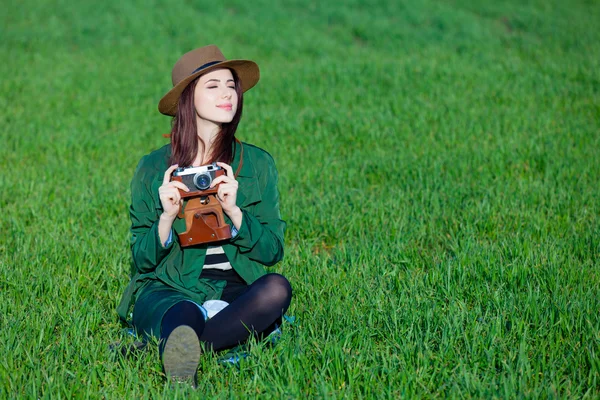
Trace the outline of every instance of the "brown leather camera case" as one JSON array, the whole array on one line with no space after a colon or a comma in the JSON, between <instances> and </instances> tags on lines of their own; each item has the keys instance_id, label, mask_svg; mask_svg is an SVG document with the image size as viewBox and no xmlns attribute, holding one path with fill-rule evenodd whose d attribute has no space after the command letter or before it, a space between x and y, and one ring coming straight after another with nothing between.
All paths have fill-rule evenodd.
<instances>
[{"instance_id":1,"label":"brown leather camera case","mask_svg":"<svg viewBox=\"0 0 600 400\"><path fill-rule=\"evenodd\" d=\"M186 232L179 234L180 246L185 247L203 243L208 243L232 238L231 233L230 226L225 223L222 207L216 198L217 189L219 188L215 187L204 191L194 191L186 192L179 190L182 198L188 198L194 196L198 196L189 199L183 211L178 214L179 218L185 218L186 224ZM236 138L235 143L240 147L240 160L236 171L233 177L237 177L242 167L244 150L243 144ZM215 177L225 174L225 170L217 170ZM173 176L172 180L183 181L180 177Z\"/></svg>"},{"instance_id":2,"label":"brown leather camera case","mask_svg":"<svg viewBox=\"0 0 600 400\"><path fill-rule=\"evenodd\" d=\"M210 195L202 196L189 199L183 211L179 215L180 218L185 218L186 224L186 232L179 234L180 246L185 247L203 243L214 242L231 238L231 233L230 226L225 222L222 208L215 195L210 193Z\"/></svg>"}]
</instances>

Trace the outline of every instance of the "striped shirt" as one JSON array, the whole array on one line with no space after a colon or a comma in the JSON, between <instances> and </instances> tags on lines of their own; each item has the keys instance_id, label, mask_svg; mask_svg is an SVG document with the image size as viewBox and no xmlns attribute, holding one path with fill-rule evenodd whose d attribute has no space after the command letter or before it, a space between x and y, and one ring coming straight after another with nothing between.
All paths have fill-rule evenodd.
<instances>
[{"instance_id":1,"label":"striped shirt","mask_svg":"<svg viewBox=\"0 0 600 400\"><path fill-rule=\"evenodd\" d=\"M232 269L232 267L222 247L223 246L209 246L207 250L206 256L204 264L203 269L209 269L228 270Z\"/></svg>"},{"instance_id":2,"label":"striped shirt","mask_svg":"<svg viewBox=\"0 0 600 400\"><path fill-rule=\"evenodd\" d=\"M210 246L207 248L207 252L203 269L214 269L226 271L232 269L232 267L222 247L223 246ZM169 246L172 242L173 234L173 230L169 231L169 236L167 240L164 244L165 247ZM233 238L238 235L238 231L232 224L231 229L231 234Z\"/></svg>"}]
</instances>

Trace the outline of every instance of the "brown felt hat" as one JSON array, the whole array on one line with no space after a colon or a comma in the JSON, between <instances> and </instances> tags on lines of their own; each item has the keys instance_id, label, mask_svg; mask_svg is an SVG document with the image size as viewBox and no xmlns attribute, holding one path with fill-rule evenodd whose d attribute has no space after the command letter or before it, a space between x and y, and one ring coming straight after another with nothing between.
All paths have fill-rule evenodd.
<instances>
[{"instance_id":1,"label":"brown felt hat","mask_svg":"<svg viewBox=\"0 0 600 400\"><path fill-rule=\"evenodd\" d=\"M217 46L210 45L196 49L184 54L175 64L172 71L172 79L173 87L160 101L158 107L159 111L163 114L173 116L176 114L179 97L188 84L199 76L216 69L227 68L234 70L239 78L243 92L247 91L257 83L260 77L258 65L252 61L246 60L227 60Z\"/></svg>"}]
</instances>

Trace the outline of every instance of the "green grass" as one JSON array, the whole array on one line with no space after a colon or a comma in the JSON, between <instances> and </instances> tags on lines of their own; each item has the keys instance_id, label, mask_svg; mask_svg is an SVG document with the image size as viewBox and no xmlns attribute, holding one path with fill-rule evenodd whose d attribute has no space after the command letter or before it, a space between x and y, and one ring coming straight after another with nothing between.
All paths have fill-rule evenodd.
<instances>
[{"instance_id":1,"label":"green grass","mask_svg":"<svg viewBox=\"0 0 600 400\"><path fill-rule=\"evenodd\" d=\"M216 42L228 57L256 59L261 68L262 80L247 96L238 137L271 151L279 167L283 214L288 223L285 260L272 269L287 275L295 290L290 313L298 319L275 349L253 346L253 354L236 369L219 366L212 355L203 359L197 398L395 398L399 397L600 398L600 163L595 159L600 143L600 6L594 1L365 1L329 2L304 1L128 2L25 1L6 6L0 18L0 230L0 398L186 398L188 390L171 390L165 382L155 349L132 359L116 359L107 346L122 337L115 310L129 272L128 226L129 182L139 157L164 144L170 121L156 111L159 98L169 89L171 67L183 51Z\"/></svg>"}]
</instances>

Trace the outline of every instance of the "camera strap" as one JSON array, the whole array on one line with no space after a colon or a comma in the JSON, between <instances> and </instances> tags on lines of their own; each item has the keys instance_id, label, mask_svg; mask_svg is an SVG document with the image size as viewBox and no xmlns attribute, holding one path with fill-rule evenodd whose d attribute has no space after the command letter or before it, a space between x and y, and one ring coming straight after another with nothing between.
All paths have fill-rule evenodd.
<instances>
[{"instance_id":1,"label":"camera strap","mask_svg":"<svg viewBox=\"0 0 600 400\"><path fill-rule=\"evenodd\" d=\"M238 143L240 146L240 158L238 166L235 173L234 174L234 178L238 178L236 177L238 176L243 164L243 155L244 151L242 142L235 138L236 146L236 148Z\"/></svg>"}]
</instances>

